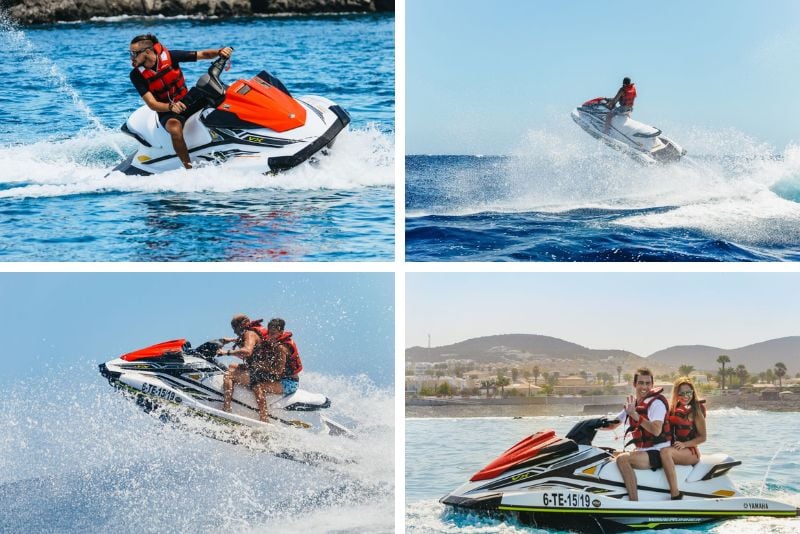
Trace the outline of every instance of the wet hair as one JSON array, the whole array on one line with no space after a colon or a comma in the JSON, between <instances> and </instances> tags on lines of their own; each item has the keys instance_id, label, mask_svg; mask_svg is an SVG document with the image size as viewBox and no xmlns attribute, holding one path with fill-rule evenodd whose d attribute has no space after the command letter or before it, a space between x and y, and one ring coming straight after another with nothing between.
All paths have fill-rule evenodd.
<instances>
[{"instance_id":1,"label":"wet hair","mask_svg":"<svg viewBox=\"0 0 800 534\"><path fill-rule=\"evenodd\" d=\"M625 77L623 80L623 85L627 85L631 84L631 79L629 77Z\"/></svg>"},{"instance_id":2,"label":"wet hair","mask_svg":"<svg viewBox=\"0 0 800 534\"><path fill-rule=\"evenodd\" d=\"M151 46L160 43L155 35L151 33L143 34L136 36L132 39L130 44L133 44L144 41L149 41L151 44Z\"/></svg>"},{"instance_id":3,"label":"wet hair","mask_svg":"<svg viewBox=\"0 0 800 534\"><path fill-rule=\"evenodd\" d=\"M269 321L268 325L268 329L274 327L281 331L283 331L285 327L286 321L281 318L274 318Z\"/></svg>"},{"instance_id":4,"label":"wet hair","mask_svg":"<svg viewBox=\"0 0 800 534\"><path fill-rule=\"evenodd\" d=\"M638 381L638 377L641 375L646 376L650 376L654 383L653 373L650 369L645 367L641 367L635 371L633 379L633 385L635 386Z\"/></svg>"},{"instance_id":5,"label":"wet hair","mask_svg":"<svg viewBox=\"0 0 800 534\"><path fill-rule=\"evenodd\" d=\"M236 314L231 320L231 325L232 329L236 330L240 327L249 324L250 320L248 316L244 314Z\"/></svg>"}]
</instances>

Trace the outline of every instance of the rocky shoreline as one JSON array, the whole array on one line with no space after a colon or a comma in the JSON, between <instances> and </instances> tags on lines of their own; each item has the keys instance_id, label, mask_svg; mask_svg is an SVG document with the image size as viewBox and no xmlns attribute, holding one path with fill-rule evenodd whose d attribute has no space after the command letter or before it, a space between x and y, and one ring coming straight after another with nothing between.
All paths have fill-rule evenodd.
<instances>
[{"instance_id":1,"label":"rocky shoreline","mask_svg":"<svg viewBox=\"0 0 800 534\"><path fill-rule=\"evenodd\" d=\"M587 398L575 397L568 398L554 397L549 398L542 397L495 399L406 399L405 417L422 418L506 417L559 416L573 416L577 415L596 416L620 410L625 397L613 396L596 396ZM707 399L708 410L737 408L748 410L790 412L800 412L800 394L778 400L764 400L757 394L726 395L714 395Z\"/></svg>"},{"instance_id":2,"label":"rocky shoreline","mask_svg":"<svg viewBox=\"0 0 800 534\"><path fill-rule=\"evenodd\" d=\"M309 14L365 12L394 12L394 0L0 0L0 5L13 21L23 24L43 24L64 21L75 21L88 20L94 17L127 16L178 16L182 15L228 17L267 14Z\"/></svg>"}]
</instances>

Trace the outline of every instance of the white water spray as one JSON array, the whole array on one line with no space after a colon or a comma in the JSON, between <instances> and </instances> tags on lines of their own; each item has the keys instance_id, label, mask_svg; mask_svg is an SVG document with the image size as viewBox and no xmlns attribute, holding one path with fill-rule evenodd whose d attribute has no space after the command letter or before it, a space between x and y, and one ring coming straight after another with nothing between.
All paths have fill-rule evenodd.
<instances>
[{"instance_id":1,"label":"white water spray","mask_svg":"<svg viewBox=\"0 0 800 534\"><path fill-rule=\"evenodd\" d=\"M16 50L19 54L27 56L29 65L51 80L56 89L69 96L75 106L96 130L103 132L110 131L100 121L88 106L77 91L69 82L61 70L49 59L36 50L33 44L23 31L18 28L4 9L0 8L0 34L4 39L3 50ZM109 139L109 144L123 159L126 155L113 140Z\"/></svg>"},{"instance_id":2,"label":"white water spray","mask_svg":"<svg viewBox=\"0 0 800 534\"><path fill-rule=\"evenodd\" d=\"M763 477L759 492L759 496L763 496L765 492L767 482L771 468L779 455L783 452L791 452L797 450L794 448L787 448L786 444L785 444L778 448L770 460L765 471L764 477Z\"/></svg>"}]
</instances>

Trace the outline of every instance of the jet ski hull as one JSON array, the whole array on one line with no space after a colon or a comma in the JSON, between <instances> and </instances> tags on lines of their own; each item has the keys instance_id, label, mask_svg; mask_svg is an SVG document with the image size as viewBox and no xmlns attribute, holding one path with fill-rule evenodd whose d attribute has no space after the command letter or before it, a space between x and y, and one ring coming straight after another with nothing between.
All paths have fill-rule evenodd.
<instances>
[{"instance_id":1,"label":"jet ski hull","mask_svg":"<svg viewBox=\"0 0 800 534\"><path fill-rule=\"evenodd\" d=\"M452 495L443 498L441 502L456 509L498 517L509 516L526 525L580 532L599 532L603 533L674 528L686 528L737 517L759 516L782 517L797 517L797 508L766 499L748 497L686 500L678 501L632 501L616 499L563 487L552 487L546 490L513 492L481 498L465 498Z\"/></svg>"},{"instance_id":2,"label":"jet ski hull","mask_svg":"<svg viewBox=\"0 0 800 534\"><path fill-rule=\"evenodd\" d=\"M177 418L193 416L231 427L245 427L259 431L268 431L278 425L334 435L346 435L350 433L346 427L323 415L322 411L330 407L331 401L324 395L300 389L289 395L268 395L269 423L260 422L255 396L249 388L236 386L230 413L222 411L224 370L214 358L209 360L196 356L180 354L127 361L121 357L99 365L99 371L111 385L135 399L136 404L148 412L158 410L168 418Z\"/></svg>"},{"instance_id":3,"label":"jet ski hull","mask_svg":"<svg viewBox=\"0 0 800 534\"><path fill-rule=\"evenodd\" d=\"M282 171L297 166L330 147L351 121L348 113L329 99L313 95L294 98L281 82L264 70L250 80L238 80L228 88L218 78L222 63L215 63L183 100L189 107L191 114L184 124L183 134L193 165L233 162L242 167L264 173ZM170 135L159 122L157 113L144 104L131 115L121 129L137 141L138 149L112 170L129 175L149 175L184 168L175 153Z\"/></svg>"},{"instance_id":4,"label":"jet ski hull","mask_svg":"<svg viewBox=\"0 0 800 534\"><path fill-rule=\"evenodd\" d=\"M609 111L606 105L606 99L595 99L589 101L572 111L571 117L581 128L593 137L602 141L612 148L625 153L637 161L646 165L671 163L678 161L686 154L686 150L656 128L632 119L622 114L614 115L606 132L605 123Z\"/></svg>"},{"instance_id":5,"label":"jet ski hull","mask_svg":"<svg viewBox=\"0 0 800 534\"><path fill-rule=\"evenodd\" d=\"M565 438L558 438L550 431L536 434L522 441L473 476L471 480L441 499L441 503L459 510L496 516L512 516L525 524L586 532L617 532L633 530L689 527L712 521L749 516L796 517L799 511L796 507L767 499L742 495L728 476L729 470L741 463L724 454L705 455L696 466L676 466L677 480L685 498L675 501L670 499L669 488L663 470L636 470L640 501L629 501L621 475L609 451Z\"/></svg>"}]
</instances>

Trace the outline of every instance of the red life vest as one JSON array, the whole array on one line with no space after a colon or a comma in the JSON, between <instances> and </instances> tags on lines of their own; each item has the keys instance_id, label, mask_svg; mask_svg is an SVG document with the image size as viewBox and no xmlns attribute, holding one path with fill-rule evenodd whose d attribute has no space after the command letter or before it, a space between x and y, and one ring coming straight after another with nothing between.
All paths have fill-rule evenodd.
<instances>
[{"instance_id":1,"label":"red life vest","mask_svg":"<svg viewBox=\"0 0 800 534\"><path fill-rule=\"evenodd\" d=\"M259 335L260 341L254 348L250 361L253 362L271 361L275 356L276 344L285 344L289 349L290 353L286 358L285 366L283 375L278 378L291 378L296 380L298 374L302 371L303 367L300 358L298 349L295 343L292 339L292 333L289 331L284 331L275 339L270 338L268 329L262 326L263 318L249 322L244 329L253 331ZM245 343L243 334L237 341L237 346L241 346Z\"/></svg>"},{"instance_id":2,"label":"red life vest","mask_svg":"<svg viewBox=\"0 0 800 534\"><path fill-rule=\"evenodd\" d=\"M622 86L623 93L620 100L621 105L632 108L634 104L634 101L637 95L635 85L632 83L627 86Z\"/></svg>"},{"instance_id":3,"label":"red life vest","mask_svg":"<svg viewBox=\"0 0 800 534\"><path fill-rule=\"evenodd\" d=\"M277 341L289 347L290 353L286 360L285 378L296 378L303 368L298 349L295 343L292 339L292 332L288 331L284 331L278 336Z\"/></svg>"},{"instance_id":4,"label":"red life vest","mask_svg":"<svg viewBox=\"0 0 800 534\"><path fill-rule=\"evenodd\" d=\"M668 418L672 431L673 441L678 441L685 442L695 438L697 434L697 430L693 420L690 420L689 416L692 412L692 408L687 405L680 405L671 411ZM699 404L704 417L706 414L705 400L701 400Z\"/></svg>"},{"instance_id":5,"label":"red life vest","mask_svg":"<svg viewBox=\"0 0 800 534\"><path fill-rule=\"evenodd\" d=\"M173 67L171 56L168 50L159 43L152 46L157 56L155 70L144 67L143 65L138 67L138 70L147 82L149 90L158 101L165 103L179 101L186 95L188 91L186 87L184 77L179 67Z\"/></svg>"},{"instance_id":6,"label":"red life vest","mask_svg":"<svg viewBox=\"0 0 800 534\"><path fill-rule=\"evenodd\" d=\"M669 441L671 437L670 423L668 417L663 422L661 433L657 435L653 435L641 426L642 422L649 421L648 416L648 409L651 403L657 401L663 402L669 413L669 402L661 393L664 388L660 388L651 389L648 393L635 407L640 419L636 422L633 418L629 418L630 425L625 433L631 432L632 440L626 444L634 443L637 449L649 448L657 444Z\"/></svg>"}]
</instances>

